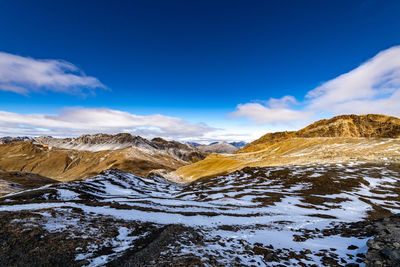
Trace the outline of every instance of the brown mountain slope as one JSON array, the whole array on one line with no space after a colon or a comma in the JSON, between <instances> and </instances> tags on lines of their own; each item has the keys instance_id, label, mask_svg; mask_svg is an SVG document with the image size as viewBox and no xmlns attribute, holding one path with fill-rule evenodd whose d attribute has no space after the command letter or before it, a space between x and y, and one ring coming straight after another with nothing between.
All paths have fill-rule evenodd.
<instances>
[{"instance_id":1,"label":"brown mountain slope","mask_svg":"<svg viewBox=\"0 0 400 267\"><path fill-rule=\"evenodd\" d=\"M334 117L328 120L324 119L316 122L296 132L284 132L268 133L239 150L235 153L253 152L261 149L275 142L290 138L298 137L299 138L326 137L341 137L390 138L400 138L400 119L388 116L375 114L369 114L367 115L343 115Z\"/></svg>"},{"instance_id":2,"label":"brown mountain slope","mask_svg":"<svg viewBox=\"0 0 400 267\"><path fill-rule=\"evenodd\" d=\"M58 183L58 181L36 174L16 171L14 172L6 172L0 170L0 196L22 190L40 187L45 185L50 184Z\"/></svg>"},{"instance_id":3,"label":"brown mountain slope","mask_svg":"<svg viewBox=\"0 0 400 267\"><path fill-rule=\"evenodd\" d=\"M348 115L338 116L328 120L322 120L312 124L307 127L296 132L280 132L267 134L231 155L222 155L212 154L203 160L187 166L182 167L167 176L171 179L182 182L191 181L203 177L229 173L245 167L293 165L350 162L354 161L377 162L385 161L400 162L400 119L381 115Z\"/></svg>"},{"instance_id":4,"label":"brown mountain slope","mask_svg":"<svg viewBox=\"0 0 400 267\"><path fill-rule=\"evenodd\" d=\"M21 171L39 174L60 181L65 181L89 177L108 169L116 169L142 176L146 176L153 171L160 169L170 171L204 158L203 154L196 149L186 145L174 142L169 142L159 138L154 139L151 141L141 138L136 138L137 142L135 146L131 143L127 142L120 142L119 135L114 139L108 135L105 137L109 142L104 146L107 148L114 148L114 150L100 150L102 145L100 141L96 142L97 146L94 152L92 151L73 149L63 149L63 145L79 148L90 148L93 144L87 141L81 142L81 138L67 139L42 138L41 143L28 141L5 144L0 145L0 170L11 171ZM85 136L86 140L92 139L91 137ZM96 139L100 136L94 136L93 139Z\"/></svg>"}]
</instances>

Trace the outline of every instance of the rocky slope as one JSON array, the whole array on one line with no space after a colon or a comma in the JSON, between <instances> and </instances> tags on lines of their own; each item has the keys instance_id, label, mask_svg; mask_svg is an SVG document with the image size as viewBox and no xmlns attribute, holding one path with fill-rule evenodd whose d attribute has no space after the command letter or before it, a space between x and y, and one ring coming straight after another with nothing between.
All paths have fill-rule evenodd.
<instances>
[{"instance_id":1,"label":"rocky slope","mask_svg":"<svg viewBox=\"0 0 400 267\"><path fill-rule=\"evenodd\" d=\"M373 162L400 162L400 119L381 115L368 114L359 116L353 115L338 116L328 120L322 120L296 132L280 132L267 134L231 155L224 155L212 154L203 160L187 166L182 167L168 175L169 179L181 182L191 181L202 177L227 174L245 167L270 166L322 163L335 163L356 161Z\"/></svg>"},{"instance_id":2,"label":"rocky slope","mask_svg":"<svg viewBox=\"0 0 400 267\"><path fill-rule=\"evenodd\" d=\"M63 181L89 177L108 169L117 169L142 176L146 176L153 171L159 170L170 171L204 158L203 153L193 147L179 143L166 141L160 138L156 138L150 141L146 139L128 134L109 135L100 134L96 135L86 135L76 138L59 139L48 137L42 137L22 142L14 142L0 145L0 169L7 171L21 171L39 174L56 180Z\"/></svg>"}]
</instances>

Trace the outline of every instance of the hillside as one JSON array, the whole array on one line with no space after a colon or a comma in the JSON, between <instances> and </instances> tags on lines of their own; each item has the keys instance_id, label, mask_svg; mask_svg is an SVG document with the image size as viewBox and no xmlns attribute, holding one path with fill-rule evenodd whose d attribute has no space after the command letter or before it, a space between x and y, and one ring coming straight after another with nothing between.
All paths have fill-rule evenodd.
<instances>
[{"instance_id":1,"label":"hillside","mask_svg":"<svg viewBox=\"0 0 400 267\"><path fill-rule=\"evenodd\" d=\"M175 142L169 142L157 137L150 141L146 139L128 134L108 135L99 134L91 136L87 135L76 138L58 139L47 137L36 138L32 141L14 142L0 145L0 170L9 171L20 171L34 173L61 181L90 177L108 169L116 169L142 176L146 176L153 171L160 169L170 171L204 158L203 154L197 149L187 145Z\"/></svg>"},{"instance_id":2,"label":"hillside","mask_svg":"<svg viewBox=\"0 0 400 267\"><path fill-rule=\"evenodd\" d=\"M227 155L212 154L203 160L187 166L182 167L168 175L169 179L182 182L191 181L203 177L227 174L245 167L255 167L334 163L358 161L369 162L400 162L400 119L381 115L370 114L368 115L346 115L338 116L328 120L320 120L296 132L285 132L269 133L239 150L235 154Z\"/></svg>"},{"instance_id":3,"label":"hillside","mask_svg":"<svg viewBox=\"0 0 400 267\"><path fill-rule=\"evenodd\" d=\"M58 183L58 181L48 178L35 174L16 171L14 172L6 172L0 170L0 196L3 195L23 190L35 188L50 184Z\"/></svg>"},{"instance_id":4,"label":"hillside","mask_svg":"<svg viewBox=\"0 0 400 267\"><path fill-rule=\"evenodd\" d=\"M296 132L284 132L268 133L239 150L235 153L251 152L258 151L275 142L295 137L302 138L325 137L337 137L382 138L400 138L400 119L393 117L383 115L371 114L367 115L343 115L334 117L328 120L324 119L316 122Z\"/></svg>"}]
</instances>

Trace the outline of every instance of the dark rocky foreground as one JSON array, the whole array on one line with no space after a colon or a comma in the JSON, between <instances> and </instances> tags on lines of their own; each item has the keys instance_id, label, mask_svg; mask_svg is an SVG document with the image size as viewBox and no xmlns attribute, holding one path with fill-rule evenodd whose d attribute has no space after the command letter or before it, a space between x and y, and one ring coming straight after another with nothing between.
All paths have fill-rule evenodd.
<instances>
[{"instance_id":1,"label":"dark rocky foreground","mask_svg":"<svg viewBox=\"0 0 400 267\"><path fill-rule=\"evenodd\" d=\"M373 239L368 240L367 244L369 248L366 254L366 262L368 266L400 266L400 214L396 214L398 215L385 218L373 223L375 233Z\"/></svg>"},{"instance_id":2,"label":"dark rocky foreground","mask_svg":"<svg viewBox=\"0 0 400 267\"><path fill-rule=\"evenodd\" d=\"M204 247L215 242L222 246L224 241L220 241L219 237L210 238L205 236L197 229L177 224L159 225L148 223L128 222L99 217L86 220L87 225L92 224L97 230L92 233L77 232L70 227L61 232L49 232L42 227L39 213L21 212L15 213L3 212L0 216L0 238L1 242L0 251L0 266L74 266L97 265L86 259L80 260L78 255L83 255L96 245L102 248L92 255L99 258L97 264L111 266L226 266L219 261L220 257L210 254L202 257L189 252L175 255L173 251L179 251L182 245ZM338 235L345 236L355 236L361 238L371 237L367 242L369 249L366 255L359 253L354 257L356 263L348 263L344 260L339 260L339 255L335 252L334 243L329 250L322 249L316 253L306 249L299 252L294 252L289 249L276 249L271 245L264 246L261 242L252 246L247 244L245 253L249 256L261 256L265 265L272 266L288 266L294 259L301 266L316 266L320 264L301 264L302 260L310 259L315 256L321 258L321 263L326 266L358 266L365 263L369 266L399 266L399 215L382 220L365 221L337 226L323 230L322 235L326 237ZM112 239L118 240L120 226L131 231L131 237L140 237L129 243L130 248L120 255L106 263L102 256L115 254ZM298 243L314 236L315 232L307 232L294 236ZM239 258L235 259L234 251L230 251L234 254L230 265L235 266L242 265ZM389 235L385 230L387 226L392 230ZM51 211L55 217L64 215ZM254 261L253 266L261 266ZM26 220L31 222L27 228ZM348 246L353 250L357 246Z\"/></svg>"},{"instance_id":3,"label":"dark rocky foreground","mask_svg":"<svg viewBox=\"0 0 400 267\"><path fill-rule=\"evenodd\" d=\"M158 177L144 178L117 171L109 171L88 180L53 185L9 195L0 199L0 266L242 266L364 266L398 266L399 215L394 215L400 208L400 167L393 164L341 164L335 165L247 168L230 175L200 180L189 184L175 184Z\"/></svg>"}]
</instances>

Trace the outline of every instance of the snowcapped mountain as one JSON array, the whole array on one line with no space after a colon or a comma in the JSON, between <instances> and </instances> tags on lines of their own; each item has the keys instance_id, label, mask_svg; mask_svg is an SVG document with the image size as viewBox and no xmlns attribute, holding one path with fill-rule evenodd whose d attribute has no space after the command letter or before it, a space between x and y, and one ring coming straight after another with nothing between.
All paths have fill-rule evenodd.
<instances>
[{"instance_id":1,"label":"snowcapped mountain","mask_svg":"<svg viewBox=\"0 0 400 267\"><path fill-rule=\"evenodd\" d=\"M60 139L49 137L40 137L22 142L16 142L0 145L0 169L7 171L20 171L34 173L61 181L90 177L108 169L117 169L143 176L155 171L170 171L193 162L203 159L205 155L197 149L188 145L175 142L171 142L158 138L150 140L128 134L107 135L102 133L94 135L85 135L80 137Z\"/></svg>"},{"instance_id":2,"label":"snowcapped mountain","mask_svg":"<svg viewBox=\"0 0 400 267\"><path fill-rule=\"evenodd\" d=\"M197 146L198 149L203 152L208 153L216 153L231 154L238 150L238 148L228 143L224 142L214 142L207 145L203 145Z\"/></svg>"},{"instance_id":3,"label":"snowcapped mountain","mask_svg":"<svg viewBox=\"0 0 400 267\"><path fill-rule=\"evenodd\" d=\"M243 141L239 141L235 142L232 142L228 143L234 146L239 149L247 145L248 145L248 143Z\"/></svg>"},{"instance_id":4,"label":"snowcapped mountain","mask_svg":"<svg viewBox=\"0 0 400 267\"><path fill-rule=\"evenodd\" d=\"M194 142L184 142L187 144L193 146L197 148L201 151L207 153L219 153L230 154L247 145L249 143L247 143L243 141L238 141L240 142L212 142L207 145Z\"/></svg>"}]
</instances>

